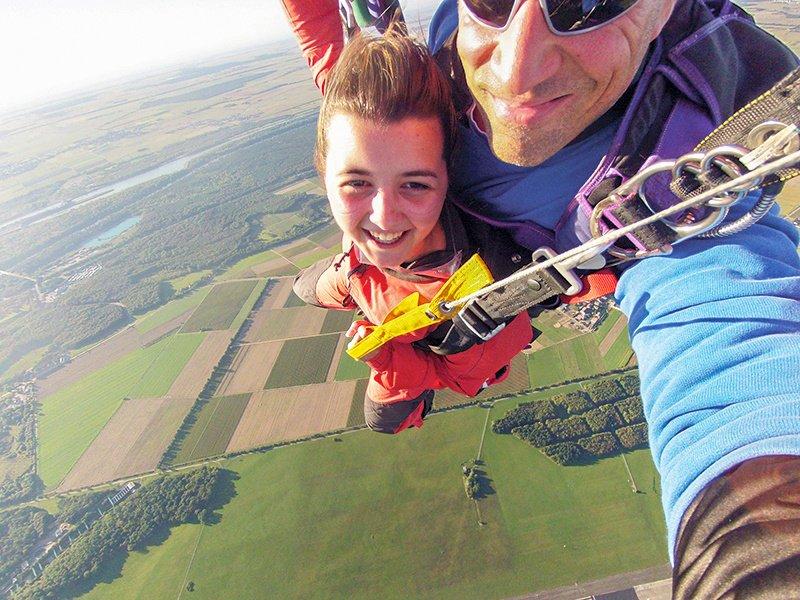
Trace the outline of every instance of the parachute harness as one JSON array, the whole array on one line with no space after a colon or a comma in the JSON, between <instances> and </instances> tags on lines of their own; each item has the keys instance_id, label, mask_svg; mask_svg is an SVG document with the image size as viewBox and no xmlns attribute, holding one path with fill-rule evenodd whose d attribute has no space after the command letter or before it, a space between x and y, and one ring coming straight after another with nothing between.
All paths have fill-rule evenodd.
<instances>
[{"instance_id":1,"label":"parachute harness","mask_svg":"<svg viewBox=\"0 0 800 600\"><path fill-rule=\"evenodd\" d=\"M741 109L702 141L693 152L673 160L662 160L645 167L596 204L589 220L592 240L559 254L548 248L540 248L532 254L532 263L502 280L493 282L482 260L484 272L476 268L472 258L455 273L429 303L420 305L417 294L403 300L378 327L347 351L357 360L395 337L454 317L484 342L503 328L502 324L487 331L474 324L503 321L533 306L562 295L572 296L581 292L582 284L574 269L594 269L605 264L603 253L616 259L616 264L649 256L670 254L674 244L693 238L716 239L746 230L766 214L786 181L800 174L800 69L796 69L779 83ZM655 210L645 191L646 185L653 177L670 175L670 189L682 200L662 210ZM751 191L761 188L761 196L746 214L729 223L722 223L729 211ZM634 249L619 247L616 242L626 236L639 242Z\"/></svg>"}]
</instances>

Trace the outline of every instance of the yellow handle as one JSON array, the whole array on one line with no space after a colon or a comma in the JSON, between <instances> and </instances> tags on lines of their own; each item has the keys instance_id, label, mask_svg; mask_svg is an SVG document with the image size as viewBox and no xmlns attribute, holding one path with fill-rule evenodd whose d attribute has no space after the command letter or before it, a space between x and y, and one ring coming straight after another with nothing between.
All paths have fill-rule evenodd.
<instances>
[{"instance_id":1,"label":"yellow handle","mask_svg":"<svg viewBox=\"0 0 800 600\"><path fill-rule=\"evenodd\" d=\"M492 283L493 279L489 269L477 253L470 257L443 285L429 302L420 304L419 292L414 292L395 306L386 317L385 320L346 352L355 359L359 359L377 349L392 339L428 326L442 322L452 317L456 313L442 313L441 305L468 295Z\"/></svg>"}]
</instances>

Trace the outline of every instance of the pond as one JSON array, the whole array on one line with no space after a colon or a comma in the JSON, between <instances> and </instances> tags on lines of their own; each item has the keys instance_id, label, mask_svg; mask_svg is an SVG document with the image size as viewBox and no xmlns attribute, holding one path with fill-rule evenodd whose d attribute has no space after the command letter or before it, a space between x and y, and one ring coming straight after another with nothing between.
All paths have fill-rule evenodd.
<instances>
[{"instance_id":1,"label":"pond","mask_svg":"<svg viewBox=\"0 0 800 600\"><path fill-rule=\"evenodd\" d=\"M101 233L88 241L81 246L80 250L88 249L90 250L98 247L110 241L133 227L141 220L141 216L135 216L124 220L113 227Z\"/></svg>"}]
</instances>

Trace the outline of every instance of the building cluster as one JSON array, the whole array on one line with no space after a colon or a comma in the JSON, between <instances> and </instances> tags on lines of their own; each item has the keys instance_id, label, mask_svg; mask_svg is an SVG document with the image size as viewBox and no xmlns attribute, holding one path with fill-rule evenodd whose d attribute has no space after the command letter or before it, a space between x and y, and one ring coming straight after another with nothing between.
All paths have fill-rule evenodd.
<instances>
[{"instance_id":1,"label":"building cluster","mask_svg":"<svg viewBox=\"0 0 800 600\"><path fill-rule=\"evenodd\" d=\"M611 309L616 307L616 304L611 296L605 296L589 301L576 304L563 304L556 310L559 316L557 323L559 326L576 330L583 333L595 331L602 323L609 313Z\"/></svg>"}]
</instances>

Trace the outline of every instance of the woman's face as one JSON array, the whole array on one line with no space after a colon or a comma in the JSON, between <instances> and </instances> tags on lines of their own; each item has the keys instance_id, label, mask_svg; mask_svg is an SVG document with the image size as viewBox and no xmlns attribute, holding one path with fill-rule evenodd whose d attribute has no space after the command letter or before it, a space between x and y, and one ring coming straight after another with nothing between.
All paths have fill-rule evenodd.
<instances>
[{"instance_id":1,"label":"woman's face","mask_svg":"<svg viewBox=\"0 0 800 600\"><path fill-rule=\"evenodd\" d=\"M394 267L433 251L445 249L445 239L439 220L448 185L446 164L443 155L443 133L438 119L410 117L395 123L379 124L346 114L336 114L331 118L326 135L325 186L334 218L346 237L354 242L368 261L379 268Z\"/></svg>"}]
</instances>

